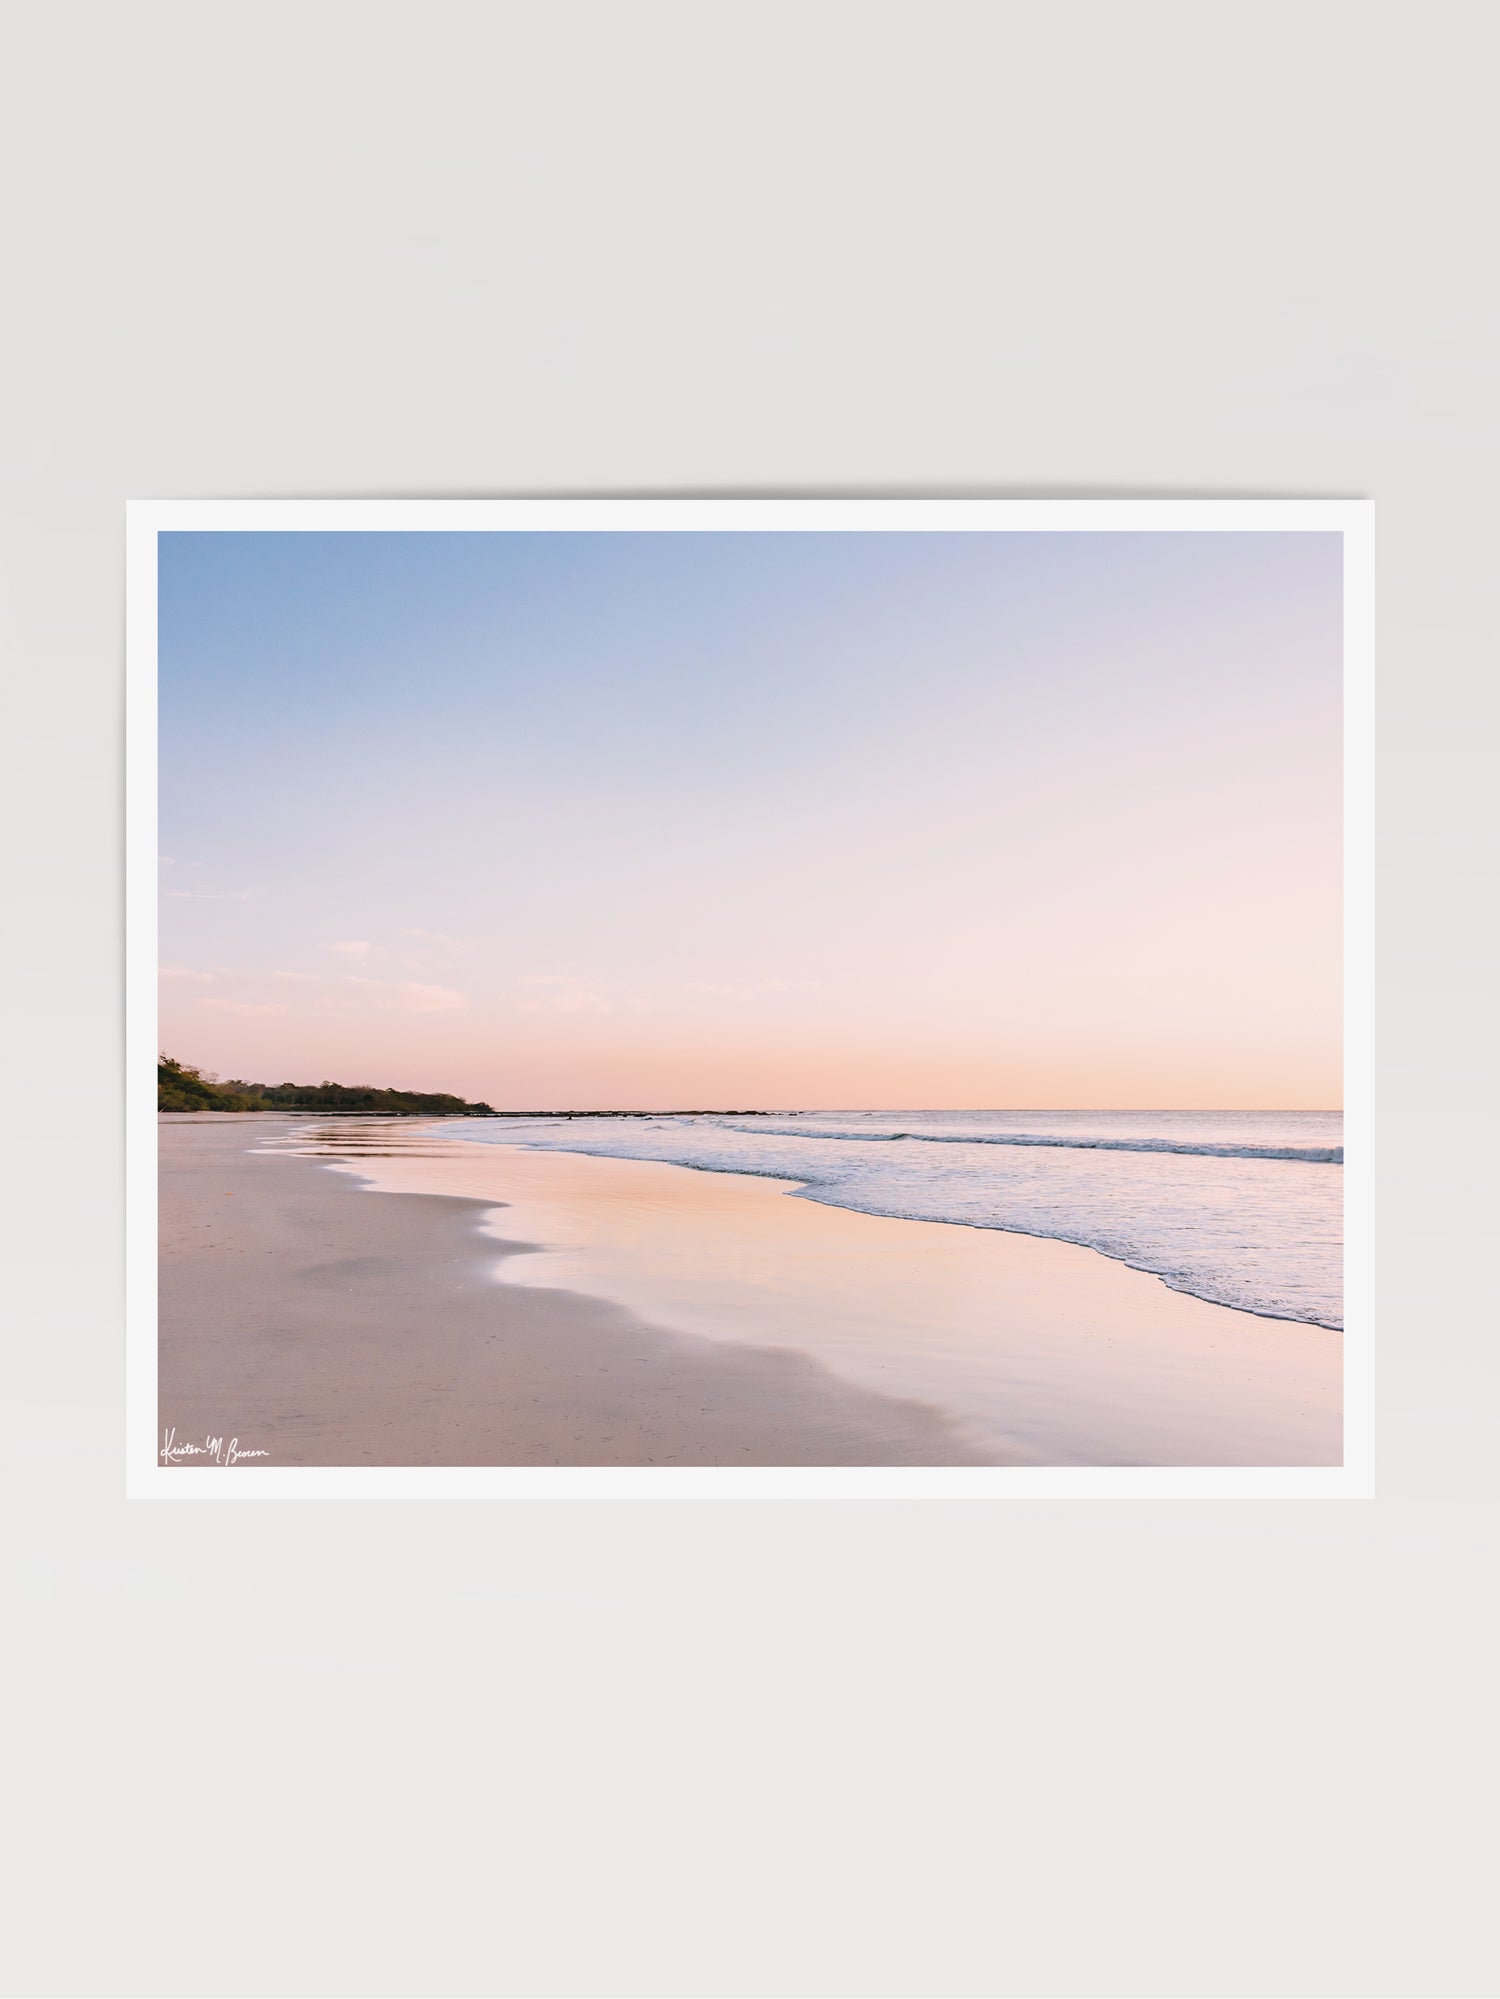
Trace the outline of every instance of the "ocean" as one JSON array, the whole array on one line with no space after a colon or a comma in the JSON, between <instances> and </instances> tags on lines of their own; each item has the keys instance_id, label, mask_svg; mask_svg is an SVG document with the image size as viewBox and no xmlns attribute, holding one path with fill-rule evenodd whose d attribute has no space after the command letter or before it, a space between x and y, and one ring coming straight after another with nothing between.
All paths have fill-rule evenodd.
<instances>
[{"instance_id":1,"label":"ocean","mask_svg":"<svg viewBox=\"0 0 1500 1999\"><path fill-rule=\"evenodd\" d=\"M1012 1231L1086 1246L1205 1300L1270 1317L1337 1328L1342 1325L1342 1115L1315 1111L891 1111L881 1110L744 1115L516 1117L464 1121L445 1128L465 1140L660 1162L787 1180L793 1197L880 1216Z\"/></svg>"}]
</instances>

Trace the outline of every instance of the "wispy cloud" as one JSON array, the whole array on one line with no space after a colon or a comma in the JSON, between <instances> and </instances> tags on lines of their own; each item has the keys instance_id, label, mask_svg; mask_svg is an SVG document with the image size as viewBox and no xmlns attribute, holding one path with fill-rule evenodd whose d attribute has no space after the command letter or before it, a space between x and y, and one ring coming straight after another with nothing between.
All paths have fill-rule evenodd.
<instances>
[{"instance_id":1,"label":"wispy cloud","mask_svg":"<svg viewBox=\"0 0 1500 1999\"><path fill-rule=\"evenodd\" d=\"M213 900L227 900L244 901L250 899L256 891L227 891L221 892L178 890L168 890L167 896L177 899Z\"/></svg>"},{"instance_id":2,"label":"wispy cloud","mask_svg":"<svg viewBox=\"0 0 1500 1999\"><path fill-rule=\"evenodd\" d=\"M206 997L199 1002L203 1008L240 1016L284 1015L290 1010L286 1005L278 1003L258 1003L214 997Z\"/></svg>"},{"instance_id":3,"label":"wispy cloud","mask_svg":"<svg viewBox=\"0 0 1500 1999\"><path fill-rule=\"evenodd\" d=\"M381 1004L395 1011L419 1013L445 1012L465 1007L468 1003L465 994L441 985L412 982L389 982L353 977L345 983L367 989Z\"/></svg>"},{"instance_id":4,"label":"wispy cloud","mask_svg":"<svg viewBox=\"0 0 1500 1999\"><path fill-rule=\"evenodd\" d=\"M734 985L695 980L681 982L671 989L682 994L740 1000L755 1000L788 993L820 990L819 981L801 981L793 982L777 978L771 978L745 985Z\"/></svg>"},{"instance_id":5,"label":"wispy cloud","mask_svg":"<svg viewBox=\"0 0 1500 1999\"><path fill-rule=\"evenodd\" d=\"M396 988L396 1004L403 1010L421 1013L453 1010L465 1007L468 1003L465 995L459 991L438 985L415 982L404 982Z\"/></svg>"},{"instance_id":6,"label":"wispy cloud","mask_svg":"<svg viewBox=\"0 0 1500 1999\"><path fill-rule=\"evenodd\" d=\"M222 983L229 991L200 999L199 1004L223 1012L244 1015L283 1015L292 1011L345 1012L376 1010L421 1014L456 1011L469 1005L467 995L447 985L419 981L387 980L354 973L317 973L281 969L261 974L221 967L214 974L169 966L160 973L164 980L181 983Z\"/></svg>"},{"instance_id":7,"label":"wispy cloud","mask_svg":"<svg viewBox=\"0 0 1500 1999\"><path fill-rule=\"evenodd\" d=\"M325 943L323 948L330 952L349 958L367 958L372 954L373 946L368 940L336 940Z\"/></svg>"},{"instance_id":8,"label":"wispy cloud","mask_svg":"<svg viewBox=\"0 0 1500 1999\"><path fill-rule=\"evenodd\" d=\"M548 1011L575 1014L612 1012L614 1008L612 1000L582 979L572 975L558 974L529 974L516 981L519 990L512 1003L517 1011L526 1012Z\"/></svg>"}]
</instances>

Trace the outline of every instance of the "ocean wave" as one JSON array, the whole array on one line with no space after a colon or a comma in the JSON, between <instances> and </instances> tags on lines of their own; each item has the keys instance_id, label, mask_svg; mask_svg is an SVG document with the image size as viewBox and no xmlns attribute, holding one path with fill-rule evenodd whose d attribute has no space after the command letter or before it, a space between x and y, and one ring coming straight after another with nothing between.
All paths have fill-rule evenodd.
<instances>
[{"instance_id":1,"label":"ocean wave","mask_svg":"<svg viewBox=\"0 0 1500 1999\"><path fill-rule=\"evenodd\" d=\"M753 1127L722 1124L718 1127L754 1134L758 1131L801 1138L870 1143L905 1141L925 1143L1005 1146L1190 1155L1343 1165L1344 1147L1289 1146L1180 1141L1175 1139L1150 1137L1128 1138L1017 1134L970 1134L909 1131L830 1130L803 1126L788 1129L774 1125Z\"/></svg>"},{"instance_id":2,"label":"ocean wave","mask_svg":"<svg viewBox=\"0 0 1500 1999\"><path fill-rule=\"evenodd\" d=\"M1155 1276L1172 1289L1259 1316L1336 1327L1340 1324L1340 1175L1341 1146L1257 1143L1200 1127L1201 1135L1121 1134L920 1131L900 1113L879 1122L896 1128L853 1130L844 1116L829 1130L794 1117L668 1116L646 1118L468 1120L452 1133L467 1140L640 1160L781 1181L794 1198L876 1216L1004 1231L1074 1243ZM1286 1175L1265 1162L1296 1161ZM821 1138L866 1141L818 1146ZM1307 1136L1331 1137L1326 1125Z\"/></svg>"},{"instance_id":3,"label":"ocean wave","mask_svg":"<svg viewBox=\"0 0 1500 1999\"><path fill-rule=\"evenodd\" d=\"M1155 1257L1139 1246L1122 1244L1118 1239L1076 1222L1046 1226L1037 1218L1025 1222L923 1212L920 1208L877 1203L811 1182L793 1189L793 1197L878 1217L954 1224L1066 1243L1091 1250L1136 1271L1156 1278L1170 1289L1258 1317L1342 1331L1343 1317L1323 1302L1313 1303L1247 1287L1202 1270L1177 1268L1170 1260Z\"/></svg>"}]
</instances>

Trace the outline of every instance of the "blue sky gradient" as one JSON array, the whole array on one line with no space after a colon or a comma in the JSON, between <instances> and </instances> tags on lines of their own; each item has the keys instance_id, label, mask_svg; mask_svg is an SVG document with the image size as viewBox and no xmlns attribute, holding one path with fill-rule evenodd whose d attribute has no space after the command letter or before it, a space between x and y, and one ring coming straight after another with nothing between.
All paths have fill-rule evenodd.
<instances>
[{"instance_id":1,"label":"blue sky gradient","mask_svg":"<svg viewBox=\"0 0 1500 1999\"><path fill-rule=\"evenodd\" d=\"M448 1086L509 1103L1333 1104L1337 1102L1341 543L1327 534L483 534L169 533L159 542L164 1046L224 1073Z\"/></svg>"}]
</instances>

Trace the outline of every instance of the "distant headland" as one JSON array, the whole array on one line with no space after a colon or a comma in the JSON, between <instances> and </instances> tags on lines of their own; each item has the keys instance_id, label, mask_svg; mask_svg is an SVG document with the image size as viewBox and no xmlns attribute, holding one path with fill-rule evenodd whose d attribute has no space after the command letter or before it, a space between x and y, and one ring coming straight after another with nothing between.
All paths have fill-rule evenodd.
<instances>
[{"instance_id":1,"label":"distant headland","mask_svg":"<svg viewBox=\"0 0 1500 1999\"><path fill-rule=\"evenodd\" d=\"M264 1084L236 1079L222 1081L162 1054L158 1061L158 1112L275 1112L341 1113L347 1115L481 1117L524 1117L528 1119L708 1117L802 1116L799 1111L713 1109L669 1110L498 1110L484 1102L470 1102L446 1093L421 1093L362 1085L352 1086L325 1081L316 1085Z\"/></svg>"},{"instance_id":2,"label":"distant headland","mask_svg":"<svg viewBox=\"0 0 1500 1999\"><path fill-rule=\"evenodd\" d=\"M267 1085L235 1079L223 1082L204 1077L200 1070L163 1055L158 1060L158 1112L252 1112L259 1111L376 1114L384 1116L494 1116L492 1106L443 1093L421 1093L361 1085L351 1086L325 1081L316 1085Z\"/></svg>"}]
</instances>

